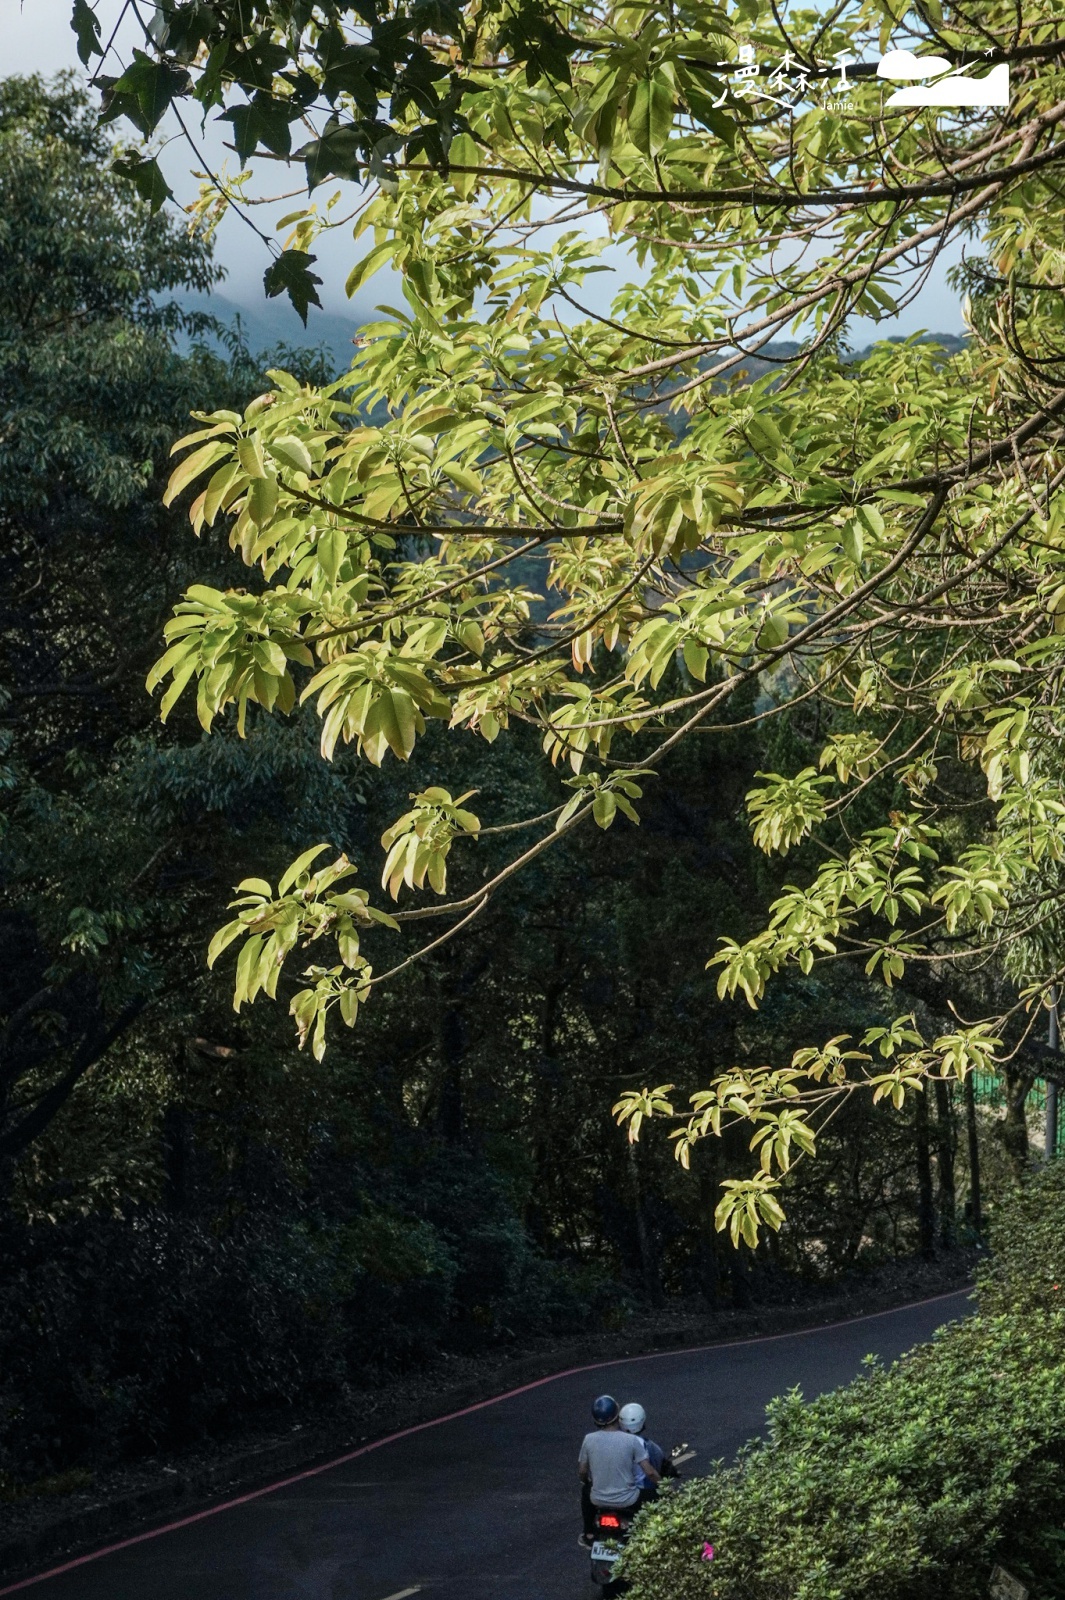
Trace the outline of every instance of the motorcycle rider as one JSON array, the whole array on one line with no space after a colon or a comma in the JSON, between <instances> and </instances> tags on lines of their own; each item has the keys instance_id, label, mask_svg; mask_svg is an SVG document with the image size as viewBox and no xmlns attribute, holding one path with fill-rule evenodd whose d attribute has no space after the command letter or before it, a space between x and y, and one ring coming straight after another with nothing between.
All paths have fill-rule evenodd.
<instances>
[{"instance_id":1,"label":"motorcycle rider","mask_svg":"<svg viewBox=\"0 0 1065 1600\"><path fill-rule=\"evenodd\" d=\"M657 1477L653 1483L640 1469L637 1480L641 1506L657 1496L657 1481L664 1477L678 1477L677 1470L672 1461L658 1445L646 1436L646 1411L638 1402L630 1402L622 1407L619 1416L619 1423L622 1430L637 1437L642 1445L646 1457L655 1470Z\"/></svg>"},{"instance_id":2,"label":"motorcycle rider","mask_svg":"<svg viewBox=\"0 0 1065 1600\"><path fill-rule=\"evenodd\" d=\"M653 1462L648 1459L642 1438L624 1431L620 1423L620 1407L612 1396L602 1395L593 1402L592 1413L595 1430L584 1437L579 1455L578 1470L582 1483L582 1513L584 1530L579 1541L584 1547L594 1543L595 1509L636 1510L641 1503L640 1474L651 1486L659 1482L659 1473Z\"/></svg>"}]
</instances>

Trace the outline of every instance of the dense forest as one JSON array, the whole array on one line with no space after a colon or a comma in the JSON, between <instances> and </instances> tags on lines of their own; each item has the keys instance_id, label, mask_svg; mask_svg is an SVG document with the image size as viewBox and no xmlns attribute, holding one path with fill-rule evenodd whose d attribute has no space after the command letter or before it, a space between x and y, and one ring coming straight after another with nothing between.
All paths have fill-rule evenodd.
<instances>
[{"instance_id":1,"label":"dense forest","mask_svg":"<svg viewBox=\"0 0 1065 1600\"><path fill-rule=\"evenodd\" d=\"M349 747L324 760L309 707L274 719L252 707L242 739L231 716L208 737L182 703L163 727L144 684L172 604L192 584L243 587L244 562L162 503L170 449L195 410L246 407L279 368L313 386L333 376L328 356L311 348L256 354L181 298L219 281L209 245L151 206L116 172L89 98L74 82L10 78L0 85L0 386L0 604L3 660L0 963L0 1493L170 1448L329 1400L437 1356L622 1324L632 1311L680 1300L713 1308L786 1300L897 1258L935 1256L978 1241L970 1157L980 1151L985 1209L1026 1155L1022 1082L1006 1144L961 1082L942 1080L898 1109L852 1097L787 1180L788 1225L738 1249L713 1224L721 1185L747 1150L743 1128L697 1146L686 1173L664 1134L629 1143L611 1112L621 1093L652 1080L693 1092L727 1061L781 1060L806 1042L888 1024L898 998L841 966L788 973L754 1012L741 997L719 1000L704 962L720 936L753 936L785 881L818 861L809 844L783 867L754 846L743 803L756 774L815 762L825 729L813 702L750 725L768 690L753 681L727 708L736 731L688 741L641 803L640 830L577 832L512 882L464 937L409 965L320 1060L299 1048L283 1006L233 1010L231 971L205 966L206 945L241 877L277 877L311 839L366 862L412 792L443 784L500 821L470 848L458 837L448 861L452 889L467 894L508 860L517 828L558 806L559 786L532 726L459 746L433 722L409 763L370 768ZM935 1031L947 1014L939 980L904 990L904 1003ZM416 949L416 928L387 933L394 966ZM685 665L668 669L683 694Z\"/></svg>"}]
</instances>

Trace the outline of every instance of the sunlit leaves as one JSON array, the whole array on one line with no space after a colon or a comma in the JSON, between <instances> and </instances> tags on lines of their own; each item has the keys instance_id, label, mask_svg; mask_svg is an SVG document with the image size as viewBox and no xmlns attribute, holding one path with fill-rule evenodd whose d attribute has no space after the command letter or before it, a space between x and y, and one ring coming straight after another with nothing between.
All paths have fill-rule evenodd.
<instances>
[{"instance_id":1,"label":"sunlit leaves","mask_svg":"<svg viewBox=\"0 0 1065 1600\"><path fill-rule=\"evenodd\" d=\"M869 777L879 763L881 742L873 732L855 731L833 734L819 756L818 764L821 771L834 766L840 782L847 783L853 775L863 780Z\"/></svg>"},{"instance_id":2,"label":"sunlit leaves","mask_svg":"<svg viewBox=\"0 0 1065 1600\"><path fill-rule=\"evenodd\" d=\"M714 1212L715 1227L719 1232L728 1228L734 1247L742 1241L752 1248L757 1244L761 1226L765 1223L777 1232L785 1221L785 1215L774 1192L779 1183L763 1173L751 1178L739 1180L728 1179L721 1185L725 1192Z\"/></svg>"},{"instance_id":3,"label":"sunlit leaves","mask_svg":"<svg viewBox=\"0 0 1065 1600\"><path fill-rule=\"evenodd\" d=\"M815 1152L815 1135L806 1118L801 1112L786 1109L770 1115L769 1120L757 1129L751 1140L751 1148L759 1151L762 1172L770 1176L774 1167L781 1173L787 1172L792 1164L791 1148L793 1143L803 1153L812 1156Z\"/></svg>"},{"instance_id":4,"label":"sunlit leaves","mask_svg":"<svg viewBox=\"0 0 1065 1600\"><path fill-rule=\"evenodd\" d=\"M375 766L380 766L388 749L401 761L410 758L417 736L424 732L426 715L448 718L451 703L437 692L418 662L392 654L379 644L369 643L361 650L343 655L316 673L304 691L303 698L317 693L317 710L322 720L321 749L328 760L340 740L357 743L358 750Z\"/></svg>"},{"instance_id":5,"label":"sunlit leaves","mask_svg":"<svg viewBox=\"0 0 1065 1600\"><path fill-rule=\"evenodd\" d=\"M1005 117L895 118L884 141L882 91L866 77L848 87L845 114L824 104L823 79L772 100L765 74L734 71L741 40L822 60L866 51L872 37L867 7L792 14L788 29L744 0L737 10L444 11L414 35L398 17L369 45L280 6L270 38L217 31L229 9L174 13L160 62L139 58L111 96L146 125L169 96L192 89L233 123L240 150L289 151L295 121L315 134L300 152L312 184L333 173L364 180L349 293L388 268L396 306L361 328L348 375L318 390L278 373L243 415L211 414L183 445L167 498L188 494L195 532L222 528L248 569L246 590L191 589L168 628L168 651L151 675L165 717L188 689L203 725L313 703L326 757L348 742L372 765L410 757L430 717L493 742L519 723L534 730L559 791L541 841L637 816L644 769L668 776L677 742L728 728L742 691L745 724L777 718L789 733L746 798L755 844L768 855L797 857L750 938L727 938L711 961L720 998L757 1006L774 974L844 959L890 989L921 963L1025 949L1050 973L1059 885L1039 881L1065 858L1060 696L1065 650L1065 549L1058 366L1065 326L1058 286L1062 261L1053 130L1023 120L1061 89L1055 65L1014 63L1019 89ZM792 1059L797 1078L724 1077L676 1139L679 1158L724 1116L753 1120L761 1178L776 1180L820 1125L790 1104L796 1096L866 1086L866 1047L880 1053L876 1094L903 1101L928 1071L962 1071L981 1051L923 1048L901 1030L849 1050L841 1038ZM882 342L859 362L847 351L847 316L892 314L959 226L987 237L988 261L968 272L971 340L953 354L916 339ZM472 834L449 790L431 787L384 833L384 881L392 895L444 894L450 844ZM313 241L330 220L302 201L266 287L314 303ZM326 964L300 997L300 1033L318 1042L329 1006L358 1003ZM776 1195L763 1184L734 1190L724 1221L742 1239L775 1218ZM1039 149L1049 169L1001 178L1019 152ZM607 243L621 285L594 293ZM1020 50L1034 26L1010 15ZM923 47L924 24L896 17Z\"/></svg>"},{"instance_id":6,"label":"sunlit leaves","mask_svg":"<svg viewBox=\"0 0 1065 1600\"><path fill-rule=\"evenodd\" d=\"M298 638L297 627L307 603L285 591L272 591L260 596L226 594L198 584L190 589L165 629L170 646L150 672L146 685L151 691L169 674L171 681L159 705L164 721L190 680L197 681L197 715L204 730L208 732L219 713L232 703L237 707L237 730L243 735L248 703L260 704L265 710L291 711L296 698L290 663L310 663L310 653Z\"/></svg>"},{"instance_id":7,"label":"sunlit leaves","mask_svg":"<svg viewBox=\"0 0 1065 1600\"><path fill-rule=\"evenodd\" d=\"M637 1140L644 1120L656 1116L672 1116L674 1107L668 1097L674 1087L670 1083L655 1088L626 1092L612 1108L614 1114L619 1124L626 1125L630 1143Z\"/></svg>"},{"instance_id":8,"label":"sunlit leaves","mask_svg":"<svg viewBox=\"0 0 1065 1600\"><path fill-rule=\"evenodd\" d=\"M733 474L726 467L708 468L697 460L679 453L673 453L657 463L661 469L655 476L642 479L626 511L626 528L638 550L648 547L656 556L679 555L696 547L704 535L716 525L725 509L737 506L743 497Z\"/></svg>"},{"instance_id":9,"label":"sunlit leaves","mask_svg":"<svg viewBox=\"0 0 1065 1600\"><path fill-rule=\"evenodd\" d=\"M389 915L371 906L366 891L335 887L354 874L357 868L342 855L316 870L313 864L329 847L321 844L304 852L281 876L276 894L264 879L247 879L238 886L238 897L229 906L239 914L215 934L207 953L210 966L236 941L242 939L235 974L234 1009L238 1011L263 993L274 999L286 960L298 944L303 948L325 938L334 943L340 966L308 969L315 983L295 996L291 1009L297 1020L301 1048L309 1040L317 1060L325 1051L327 1012L336 1004L348 1026L354 1023L358 1005L368 996L372 970L360 947L360 931L373 925L396 926Z\"/></svg>"},{"instance_id":10,"label":"sunlit leaves","mask_svg":"<svg viewBox=\"0 0 1065 1600\"><path fill-rule=\"evenodd\" d=\"M763 1224L778 1229L785 1221L786 1178L797 1160L816 1157L818 1128L850 1095L868 1095L874 1105L886 1099L898 1110L909 1095L925 1092L930 1076L963 1081L970 1071L993 1072L1002 1041L984 1023L960 1027L926 1044L910 1013L867 1030L859 1048L845 1048L851 1041L847 1035L795 1052L789 1067L738 1065L714 1075L707 1087L690 1094L690 1112L679 1111L670 1097L672 1085L627 1092L613 1108L620 1123L628 1126L630 1140L639 1137L643 1124L654 1119L681 1124L671 1132L677 1159L687 1169L698 1141L741 1126L750 1130L748 1145L758 1164L749 1177L728 1179L715 1216L718 1230L730 1227L733 1241L756 1245Z\"/></svg>"},{"instance_id":11,"label":"sunlit leaves","mask_svg":"<svg viewBox=\"0 0 1065 1600\"><path fill-rule=\"evenodd\" d=\"M755 844L768 854L785 853L808 834L824 818L827 802L823 791L832 780L818 776L814 768L805 768L792 778L774 774L758 773L766 781L762 788L749 791L747 798L748 809L753 819L753 836Z\"/></svg>"},{"instance_id":12,"label":"sunlit leaves","mask_svg":"<svg viewBox=\"0 0 1065 1600\"><path fill-rule=\"evenodd\" d=\"M999 848L975 846L964 853L961 864L943 868L943 880L932 893L932 903L943 906L945 925L948 933L952 933L963 923L986 927L992 923L999 912L1007 909L1009 903L1007 893L1011 878L1019 877L1024 869L1024 861Z\"/></svg>"},{"instance_id":13,"label":"sunlit leaves","mask_svg":"<svg viewBox=\"0 0 1065 1600\"><path fill-rule=\"evenodd\" d=\"M604 778L597 775L579 775L566 780L566 785L575 791L561 809L555 823L556 831L561 831L590 801L592 815L598 827L603 830L609 828L619 813L635 825L639 824L639 815L632 802L642 797L643 788L635 779L643 773L636 771L621 773L615 772Z\"/></svg>"},{"instance_id":14,"label":"sunlit leaves","mask_svg":"<svg viewBox=\"0 0 1065 1600\"><path fill-rule=\"evenodd\" d=\"M455 836L476 835L480 827L479 818L463 806L475 791L470 791L454 799L445 788L432 787L413 796L414 806L386 830L380 842L387 852L382 874L382 885L387 888L393 899L398 899L400 887L422 888L427 880L437 895L446 892L447 860Z\"/></svg>"}]
</instances>

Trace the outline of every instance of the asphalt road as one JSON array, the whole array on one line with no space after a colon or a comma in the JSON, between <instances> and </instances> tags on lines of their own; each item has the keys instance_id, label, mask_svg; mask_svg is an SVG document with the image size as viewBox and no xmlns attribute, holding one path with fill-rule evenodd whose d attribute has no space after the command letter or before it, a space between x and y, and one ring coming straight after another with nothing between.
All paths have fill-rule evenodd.
<instances>
[{"instance_id":1,"label":"asphalt road","mask_svg":"<svg viewBox=\"0 0 1065 1600\"><path fill-rule=\"evenodd\" d=\"M867 1353L890 1360L969 1308L966 1292L811 1332L618 1362L560 1376L366 1450L348 1461L293 1479L201 1517L17 1587L34 1600L411 1600L594 1600L586 1553L578 1549L579 1516L576 1457L592 1398L604 1391L645 1404L650 1434L667 1450L683 1439L698 1453L689 1474L734 1451L761 1430L766 1402L795 1384L809 1398L856 1377Z\"/></svg>"}]
</instances>

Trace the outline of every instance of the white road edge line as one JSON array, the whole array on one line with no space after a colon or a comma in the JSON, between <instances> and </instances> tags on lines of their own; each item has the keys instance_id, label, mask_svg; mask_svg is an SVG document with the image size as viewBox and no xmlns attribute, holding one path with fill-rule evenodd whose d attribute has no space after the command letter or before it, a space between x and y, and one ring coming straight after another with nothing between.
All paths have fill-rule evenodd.
<instances>
[{"instance_id":1,"label":"white road edge line","mask_svg":"<svg viewBox=\"0 0 1065 1600\"><path fill-rule=\"evenodd\" d=\"M422 1592L422 1586L415 1586L395 1593L385 1598L385 1600L408 1600L408 1598Z\"/></svg>"},{"instance_id":2,"label":"white road edge line","mask_svg":"<svg viewBox=\"0 0 1065 1600\"><path fill-rule=\"evenodd\" d=\"M682 1464L692 1459L696 1456L697 1452L693 1451L690 1451L675 1458L675 1464Z\"/></svg>"}]
</instances>

